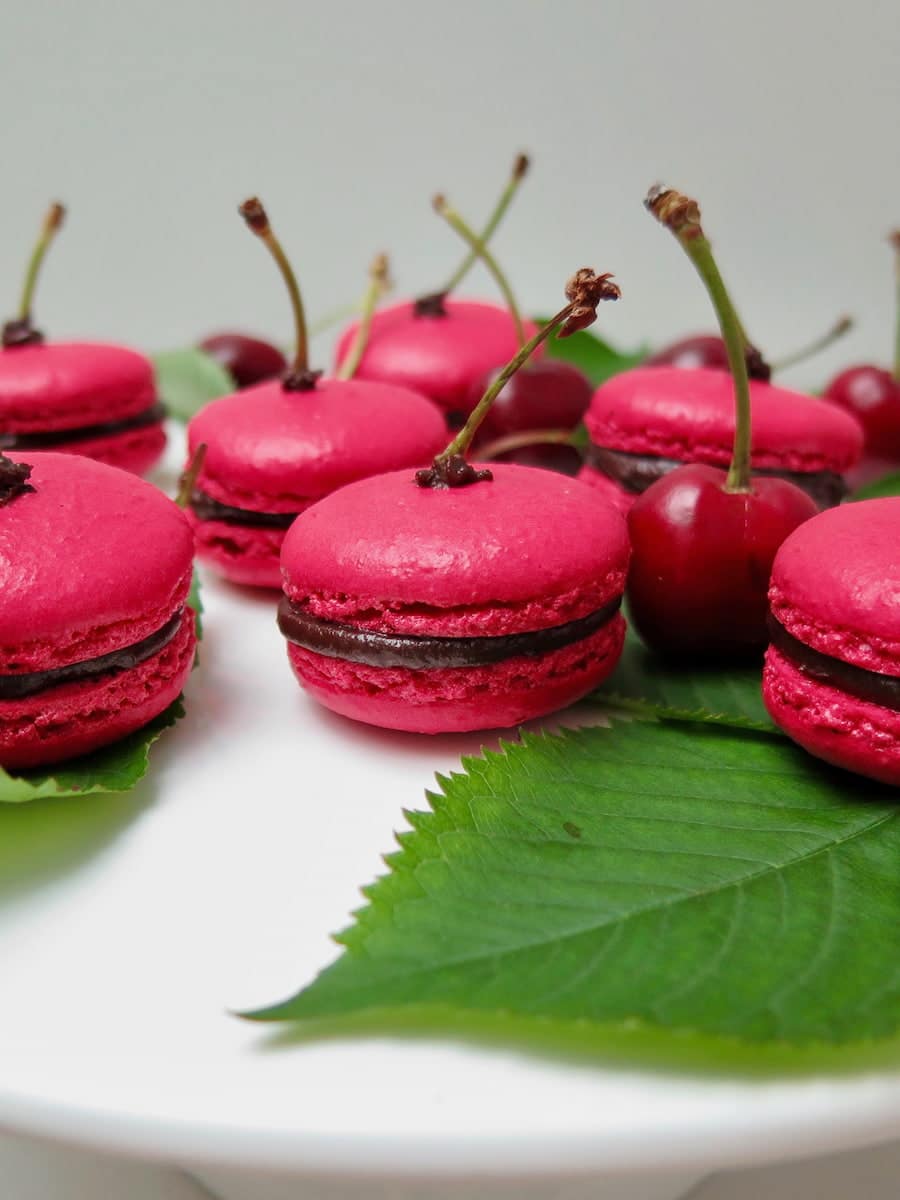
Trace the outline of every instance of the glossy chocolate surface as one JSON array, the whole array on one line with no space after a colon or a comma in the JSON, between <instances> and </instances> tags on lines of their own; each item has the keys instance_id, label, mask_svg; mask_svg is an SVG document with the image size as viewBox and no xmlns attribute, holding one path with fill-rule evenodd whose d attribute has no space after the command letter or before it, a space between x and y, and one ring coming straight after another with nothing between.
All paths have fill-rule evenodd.
<instances>
[{"instance_id":1,"label":"glossy chocolate surface","mask_svg":"<svg viewBox=\"0 0 900 1200\"><path fill-rule=\"evenodd\" d=\"M592 445L586 451L586 461L595 469L606 475L631 494L640 494L660 478L679 467L686 466L687 462L661 457L634 454ZM753 468L753 475L778 477L795 484L808 494L820 508L834 507L844 499L848 491L844 477L832 471L798 472L768 468Z\"/></svg>"},{"instance_id":2,"label":"glossy chocolate surface","mask_svg":"<svg viewBox=\"0 0 900 1200\"><path fill-rule=\"evenodd\" d=\"M17 674L0 675L0 700L16 700L62 684L81 682L105 674L117 673L134 667L160 651L177 634L185 610L181 609L159 630L131 646L91 659L50 670Z\"/></svg>"},{"instance_id":3,"label":"glossy chocolate surface","mask_svg":"<svg viewBox=\"0 0 900 1200\"><path fill-rule=\"evenodd\" d=\"M810 647L790 634L770 611L767 621L771 644L805 674L858 698L894 710L900 710L900 678L865 669L825 654Z\"/></svg>"},{"instance_id":4,"label":"glossy chocolate surface","mask_svg":"<svg viewBox=\"0 0 900 1200\"><path fill-rule=\"evenodd\" d=\"M416 670L468 667L494 664L517 656L535 656L556 650L588 637L611 619L621 606L621 596L585 617L559 626L510 635L454 638L428 637L376 632L349 625L317 619L299 609L286 596L281 599L278 611L278 625L283 635L290 641L317 654L378 667L398 667Z\"/></svg>"},{"instance_id":5,"label":"glossy chocolate surface","mask_svg":"<svg viewBox=\"0 0 900 1200\"><path fill-rule=\"evenodd\" d=\"M298 513L272 513L249 510L223 504L196 488L191 495L190 507L198 519L220 521L225 523L264 528L287 529L297 517Z\"/></svg>"},{"instance_id":6,"label":"glossy chocolate surface","mask_svg":"<svg viewBox=\"0 0 900 1200\"><path fill-rule=\"evenodd\" d=\"M41 432L0 433L0 450L51 449L55 446L114 435L158 423L166 417L166 407L158 401L149 408L129 418L70 429Z\"/></svg>"}]
</instances>

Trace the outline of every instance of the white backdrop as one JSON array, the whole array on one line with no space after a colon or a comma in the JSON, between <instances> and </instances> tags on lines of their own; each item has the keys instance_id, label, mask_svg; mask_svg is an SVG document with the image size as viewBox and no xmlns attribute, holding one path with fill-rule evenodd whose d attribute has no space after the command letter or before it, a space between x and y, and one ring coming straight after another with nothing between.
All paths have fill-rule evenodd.
<instances>
[{"instance_id":1,"label":"white backdrop","mask_svg":"<svg viewBox=\"0 0 900 1200\"><path fill-rule=\"evenodd\" d=\"M0 0L0 113L2 117L3 208L0 229L0 307L12 310L28 245L47 200L58 197L70 205L70 221L46 268L38 316L53 334L120 338L146 347L185 344L216 326L233 325L287 337L289 314L269 260L238 220L234 207L247 193L260 193L299 267L312 316L355 296L374 250L391 250L398 282L408 292L436 286L459 253L454 238L430 211L429 196L440 188L476 222L488 210L516 149L533 152L534 172L496 243L524 300L533 310L555 307L566 275L582 263L617 272L624 299L603 311L602 329L621 343L668 337L712 324L705 298L673 241L641 210L642 195L658 177L696 195L749 328L774 357L815 334L845 309L860 317L860 329L818 366L799 372L811 382L850 357L890 358L893 280L885 233L900 220L897 138L900 91L900 20L893 0L717 0L569 0L552 4L536 0L294 0L82 0L58 3Z\"/></svg>"}]
</instances>

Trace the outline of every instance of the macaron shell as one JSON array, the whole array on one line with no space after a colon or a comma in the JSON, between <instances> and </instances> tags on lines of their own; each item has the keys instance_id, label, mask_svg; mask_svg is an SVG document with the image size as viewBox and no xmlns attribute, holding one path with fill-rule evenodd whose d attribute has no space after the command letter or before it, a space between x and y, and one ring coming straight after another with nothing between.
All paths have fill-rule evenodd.
<instances>
[{"instance_id":1,"label":"macaron shell","mask_svg":"<svg viewBox=\"0 0 900 1200\"><path fill-rule=\"evenodd\" d=\"M625 452L726 466L731 458L734 430L734 394L730 373L704 367L690 370L663 366L636 368L611 378L597 389L584 420L593 444ZM804 472L831 471L842 473L860 460L864 431L853 416L828 402L758 380L751 380L752 432L752 460L754 467Z\"/></svg>"},{"instance_id":2,"label":"macaron shell","mask_svg":"<svg viewBox=\"0 0 900 1200\"><path fill-rule=\"evenodd\" d=\"M620 655L625 634L625 621L618 615L587 639L544 655L519 657L485 667L419 671L377 668L321 656L289 643L288 654L293 669L302 686L329 709L364 723L416 733L436 733L510 727L560 709L583 697L611 673Z\"/></svg>"},{"instance_id":3,"label":"macaron shell","mask_svg":"<svg viewBox=\"0 0 900 1200\"><path fill-rule=\"evenodd\" d=\"M10 456L31 464L34 492L20 495L0 508L0 672L9 673L43 670L90 658L131 645L159 629L185 603L192 571L193 539L185 515L157 488L113 467L76 455L36 452Z\"/></svg>"},{"instance_id":4,"label":"macaron shell","mask_svg":"<svg viewBox=\"0 0 900 1200\"><path fill-rule=\"evenodd\" d=\"M51 764L85 754L115 741L140 728L166 709L180 694L192 668L196 643L194 613L188 608L175 637L155 655L130 669L81 683L72 683L50 688L20 700L0 700L0 766L16 769Z\"/></svg>"},{"instance_id":5,"label":"macaron shell","mask_svg":"<svg viewBox=\"0 0 900 1200\"><path fill-rule=\"evenodd\" d=\"M201 521L189 510L185 511L194 533L197 558L210 566L221 576L236 584L277 589L281 588L280 554L286 530L282 529L271 529L239 525L218 521Z\"/></svg>"},{"instance_id":6,"label":"macaron shell","mask_svg":"<svg viewBox=\"0 0 900 1200\"><path fill-rule=\"evenodd\" d=\"M823 653L872 671L900 677L900 497L856 502L825 511L798 528L782 545L774 562L769 596L772 612L793 637Z\"/></svg>"},{"instance_id":7,"label":"macaron shell","mask_svg":"<svg viewBox=\"0 0 900 1200\"><path fill-rule=\"evenodd\" d=\"M100 438L82 439L54 446L54 452L79 455L99 461L137 475L144 475L157 463L165 450L167 439L164 425L160 422ZM29 451L23 450L16 452L27 459Z\"/></svg>"},{"instance_id":8,"label":"macaron shell","mask_svg":"<svg viewBox=\"0 0 900 1200\"><path fill-rule=\"evenodd\" d=\"M56 431L128 418L150 408L156 401L156 386L152 363L146 356L125 347L100 343L48 343L0 349L0 432Z\"/></svg>"},{"instance_id":9,"label":"macaron shell","mask_svg":"<svg viewBox=\"0 0 900 1200\"><path fill-rule=\"evenodd\" d=\"M470 390L475 382L492 369L504 365L520 349L515 326L507 308L494 304L449 298L445 302L446 316L417 316L412 302L407 301L379 309L374 315L367 344L356 374L356 378L397 383L425 394L447 411L467 411L472 407ZM343 332L336 346L335 363L338 367L348 352L358 327L357 322ZM531 321L524 321L525 338L531 338L538 329ZM540 347L535 357L544 352Z\"/></svg>"},{"instance_id":10,"label":"macaron shell","mask_svg":"<svg viewBox=\"0 0 900 1200\"><path fill-rule=\"evenodd\" d=\"M203 442L208 447L197 486L213 498L231 506L269 512L296 512L309 503L359 478L396 468L426 466L447 441L446 423L437 407L423 396L398 386L353 380L324 379L310 392L286 392L280 381L270 381L209 403L188 425L188 442L191 453Z\"/></svg>"},{"instance_id":11,"label":"macaron shell","mask_svg":"<svg viewBox=\"0 0 900 1200\"><path fill-rule=\"evenodd\" d=\"M832 764L891 785L900 785L900 713L858 698L806 675L778 650L771 646L766 655L763 679L763 699L772 718L785 733L811 754Z\"/></svg>"},{"instance_id":12,"label":"macaron shell","mask_svg":"<svg viewBox=\"0 0 900 1200\"><path fill-rule=\"evenodd\" d=\"M369 479L340 490L303 513L290 527L281 553L285 592L295 601L317 603L319 615L328 616L330 604L341 603L341 619L373 626L446 636L482 635L548 627L585 615L622 592L630 552L624 518L577 481L548 471L507 464L491 464L493 480L445 490L418 486L412 473L404 471Z\"/></svg>"}]
</instances>

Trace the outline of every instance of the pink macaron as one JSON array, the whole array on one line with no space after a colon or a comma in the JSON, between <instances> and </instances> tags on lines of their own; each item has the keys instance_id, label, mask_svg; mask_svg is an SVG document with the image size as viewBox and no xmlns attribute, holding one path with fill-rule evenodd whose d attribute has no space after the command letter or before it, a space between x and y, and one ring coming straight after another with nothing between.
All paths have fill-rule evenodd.
<instances>
[{"instance_id":1,"label":"pink macaron","mask_svg":"<svg viewBox=\"0 0 900 1200\"><path fill-rule=\"evenodd\" d=\"M209 403L188 425L188 449L192 455L202 443L208 447L186 511L195 532L197 555L225 577L237 583L274 588L281 587L279 557L285 533L297 515L336 489L372 474L425 462L442 448L447 432L441 411L425 397L399 386L358 380L317 379L307 390L289 390L283 381L269 381Z\"/></svg>"},{"instance_id":2,"label":"pink macaron","mask_svg":"<svg viewBox=\"0 0 900 1200\"><path fill-rule=\"evenodd\" d=\"M727 467L732 456L734 433L734 392L730 373L706 367L688 371L675 367L638 367L609 379L597 389L584 420L591 442L580 478L626 512L636 496L669 471L689 461ZM864 440L860 425L851 415L821 400L758 380L751 380L752 428L752 460L754 472L784 477L807 491L821 509L839 503L847 491L843 475L860 460Z\"/></svg>"},{"instance_id":3,"label":"pink macaron","mask_svg":"<svg viewBox=\"0 0 900 1200\"><path fill-rule=\"evenodd\" d=\"M833 764L894 785L900 784L900 555L900 498L856 502L821 513L795 531L783 544L774 562L770 592L771 644L766 656L763 684L764 699L771 716L786 733L809 752Z\"/></svg>"},{"instance_id":4,"label":"pink macaron","mask_svg":"<svg viewBox=\"0 0 900 1200\"><path fill-rule=\"evenodd\" d=\"M42 450L79 454L141 475L154 465L165 449L164 410L157 397L153 366L149 359L134 350L112 344L37 342L9 345L0 350L0 451L16 454Z\"/></svg>"},{"instance_id":5,"label":"pink macaron","mask_svg":"<svg viewBox=\"0 0 900 1200\"><path fill-rule=\"evenodd\" d=\"M330 709L360 721L389 728L426 733L507 727L561 708L586 694L611 672L621 652L625 626L619 611L630 554L624 519L577 481L538 469L494 463L491 478L457 487L421 487L412 471L405 470L365 480L340 490L302 514L290 529L281 552L285 592L278 615L293 670L303 687Z\"/></svg>"},{"instance_id":6,"label":"pink macaron","mask_svg":"<svg viewBox=\"0 0 900 1200\"><path fill-rule=\"evenodd\" d=\"M194 614L186 605L192 570L192 536L184 515L161 491L129 474L101 463L68 454L31 452L0 460L0 765L6 768L33 767L75 757L115 741L149 722L177 698L192 667L196 640Z\"/></svg>"},{"instance_id":7,"label":"pink macaron","mask_svg":"<svg viewBox=\"0 0 900 1200\"><path fill-rule=\"evenodd\" d=\"M508 362L519 348L515 324L509 310L497 304L432 296L380 308L373 317L368 341L356 373L357 378L400 384L428 396L445 411L453 425L459 425L480 397L478 387L488 372ZM345 330L338 340L335 359L338 367L351 348L358 327L358 321ZM537 326L526 320L524 328L525 338L533 337ZM538 358L544 350L540 347L533 357Z\"/></svg>"}]
</instances>

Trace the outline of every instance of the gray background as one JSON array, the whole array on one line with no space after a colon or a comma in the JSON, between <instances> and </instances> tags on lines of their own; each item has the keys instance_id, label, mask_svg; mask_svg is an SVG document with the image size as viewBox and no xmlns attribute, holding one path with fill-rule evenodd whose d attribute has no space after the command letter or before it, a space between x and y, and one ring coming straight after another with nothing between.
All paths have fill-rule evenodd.
<instances>
[{"instance_id":1,"label":"gray background","mask_svg":"<svg viewBox=\"0 0 900 1200\"><path fill-rule=\"evenodd\" d=\"M496 244L526 305L542 311L555 306L568 273L583 263L617 272L624 299L603 311L602 330L623 344L711 326L706 299L674 243L641 209L643 193L659 177L696 195L749 327L773 356L808 339L846 308L862 323L843 348L798 376L815 382L830 366L865 355L888 360L892 341L892 273L885 233L900 220L897 142L900 48L896 5L889 0L681 1L667 4L613 0L407 0L287 2L89 0L55 3L0 0L0 85L4 179L0 253L1 305L12 309L29 240L50 197L68 202L71 218L44 276L38 315L52 334L120 338L147 347L185 344L214 327L232 324L287 337L291 327L284 297L263 250L242 227L234 206L251 191L261 194L298 266L312 317L356 296L374 250L391 250L398 284L406 293L435 287L458 255L454 237L430 211L429 196L440 188L476 222L487 212L517 148L533 152L535 170Z\"/></svg>"}]
</instances>

